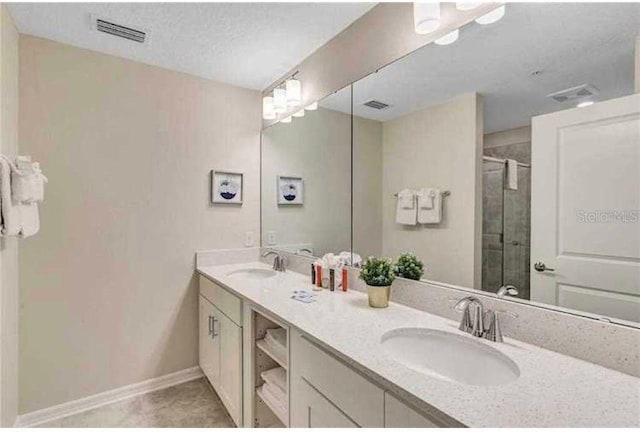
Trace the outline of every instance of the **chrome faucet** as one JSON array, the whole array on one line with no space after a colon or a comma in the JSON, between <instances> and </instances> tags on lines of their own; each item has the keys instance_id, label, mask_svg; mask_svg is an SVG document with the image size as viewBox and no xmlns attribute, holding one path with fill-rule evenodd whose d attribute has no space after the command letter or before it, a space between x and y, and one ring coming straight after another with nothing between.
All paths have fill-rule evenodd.
<instances>
[{"instance_id":1,"label":"chrome faucet","mask_svg":"<svg viewBox=\"0 0 640 432\"><path fill-rule=\"evenodd\" d=\"M478 298L471 296L463 298L456 303L454 309L463 313L459 329L476 337L481 337L494 342L504 342L499 320L499 315L506 314L514 318L518 317L517 313L501 310L485 310L484 306Z\"/></svg>"},{"instance_id":2,"label":"chrome faucet","mask_svg":"<svg viewBox=\"0 0 640 432\"><path fill-rule=\"evenodd\" d=\"M484 307L481 301L475 297L469 296L458 301L454 307L454 309L463 313L462 319L459 328L462 331L472 334L473 336L482 337L484 333Z\"/></svg>"},{"instance_id":3,"label":"chrome faucet","mask_svg":"<svg viewBox=\"0 0 640 432\"><path fill-rule=\"evenodd\" d=\"M300 255L301 254L306 253L310 255L314 254L313 253L309 248L301 248L296 251L296 255Z\"/></svg>"},{"instance_id":4,"label":"chrome faucet","mask_svg":"<svg viewBox=\"0 0 640 432\"><path fill-rule=\"evenodd\" d=\"M511 285L505 285L501 287L500 287L496 293L498 297L509 296L516 296L519 294L519 290L515 286Z\"/></svg>"},{"instance_id":5,"label":"chrome faucet","mask_svg":"<svg viewBox=\"0 0 640 432\"><path fill-rule=\"evenodd\" d=\"M273 263L273 267L272 267L274 271L283 272L286 270L285 265L285 258L283 257L278 253L274 251L268 251L264 253L263 252L262 257L266 257L271 255L275 255Z\"/></svg>"}]
</instances>

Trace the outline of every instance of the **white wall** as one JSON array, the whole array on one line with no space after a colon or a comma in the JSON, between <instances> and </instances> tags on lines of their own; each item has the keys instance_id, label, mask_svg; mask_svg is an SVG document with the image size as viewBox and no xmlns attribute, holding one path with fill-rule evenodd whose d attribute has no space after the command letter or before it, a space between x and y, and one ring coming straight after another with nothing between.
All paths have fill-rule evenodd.
<instances>
[{"instance_id":1,"label":"white wall","mask_svg":"<svg viewBox=\"0 0 640 432\"><path fill-rule=\"evenodd\" d=\"M20 39L20 120L21 150L39 160L49 181L41 211L41 232L20 246L21 315L20 320L20 413L29 412L197 365L197 286L194 272L195 250L242 247L246 230L259 234L259 151L261 118L259 93L24 35ZM244 203L241 207L210 204L209 171L213 169L245 172Z\"/></svg>"},{"instance_id":2,"label":"white wall","mask_svg":"<svg viewBox=\"0 0 640 432\"><path fill-rule=\"evenodd\" d=\"M478 286L481 269L482 175L481 169L482 131L482 105L480 95L466 94L444 103L421 110L383 123L383 185L382 189L383 233L383 255L396 258L401 252L413 252L424 261L426 270L424 278L469 287ZM396 200L394 194L405 188L416 189L431 186L451 191L451 196L444 198L442 224L410 226L395 223Z\"/></svg>"},{"instance_id":3,"label":"white wall","mask_svg":"<svg viewBox=\"0 0 640 432\"><path fill-rule=\"evenodd\" d=\"M18 281L18 238L0 238L0 427L8 427L13 425L18 412L18 304L19 300ZM0 145L0 153L13 157L17 154L18 148L18 34L6 5L0 5Z\"/></svg>"}]
</instances>

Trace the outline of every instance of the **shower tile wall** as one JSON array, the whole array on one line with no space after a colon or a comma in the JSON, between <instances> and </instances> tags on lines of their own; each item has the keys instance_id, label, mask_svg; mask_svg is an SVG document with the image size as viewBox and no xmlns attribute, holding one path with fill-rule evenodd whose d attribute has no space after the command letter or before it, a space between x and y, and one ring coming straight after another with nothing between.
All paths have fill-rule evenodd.
<instances>
[{"instance_id":1,"label":"shower tile wall","mask_svg":"<svg viewBox=\"0 0 640 432\"><path fill-rule=\"evenodd\" d=\"M482 290L494 292L503 284L515 285L520 291L520 297L529 299L530 295L530 224L531 182L530 169L521 167L518 171L518 191L504 190L504 164L485 162L483 176L483 233ZM523 163L531 163L531 142L521 142L484 149L484 155L504 159L511 158Z\"/></svg>"}]
</instances>

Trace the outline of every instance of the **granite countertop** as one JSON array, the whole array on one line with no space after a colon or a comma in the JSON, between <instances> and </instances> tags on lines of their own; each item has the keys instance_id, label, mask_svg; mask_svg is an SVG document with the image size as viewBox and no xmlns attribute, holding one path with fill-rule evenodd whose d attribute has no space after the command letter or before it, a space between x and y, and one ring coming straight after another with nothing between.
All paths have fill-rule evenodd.
<instances>
[{"instance_id":1,"label":"granite countertop","mask_svg":"<svg viewBox=\"0 0 640 432\"><path fill-rule=\"evenodd\" d=\"M355 291L341 292L319 291L316 302L307 304L290 299L294 290L313 290L308 276L289 271L267 279L252 280L238 276L226 276L231 271L246 268L271 268L260 262L198 267L198 272L303 332L318 340L367 373L395 386L420 401L432 406L469 427L640 427L640 379L581 360L508 338L502 343L494 343L462 333L457 328L458 323L435 315L394 303L384 309L373 309L368 306L366 294ZM520 378L510 383L497 386L474 386L444 380L410 369L387 355L380 345L381 336L388 331L404 327L437 329L465 336L489 345L508 356L517 364L520 370Z\"/></svg>"}]
</instances>

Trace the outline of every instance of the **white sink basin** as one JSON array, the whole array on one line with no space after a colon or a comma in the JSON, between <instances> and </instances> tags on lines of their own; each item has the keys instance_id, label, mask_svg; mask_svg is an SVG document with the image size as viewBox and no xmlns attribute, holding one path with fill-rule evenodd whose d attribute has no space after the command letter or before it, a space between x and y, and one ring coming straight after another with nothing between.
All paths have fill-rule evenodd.
<instances>
[{"instance_id":1,"label":"white sink basin","mask_svg":"<svg viewBox=\"0 0 640 432\"><path fill-rule=\"evenodd\" d=\"M275 271L269 269L255 268L249 268L247 269L241 269L229 272L226 276L235 276L242 277L247 279L258 280L270 278L276 275Z\"/></svg>"},{"instance_id":2,"label":"white sink basin","mask_svg":"<svg viewBox=\"0 0 640 432\"><path fill-rule=\"evenodd\" d=\"M503 385L518 379L520 372L518 366L507 356L483 343L461 335L437 330L414 328L402 328L390 331L384 334L381 339L382 348L393 358L408 367L420 372L439 378L464 384L482 386Z\"/></svg>"}]
</instances>

